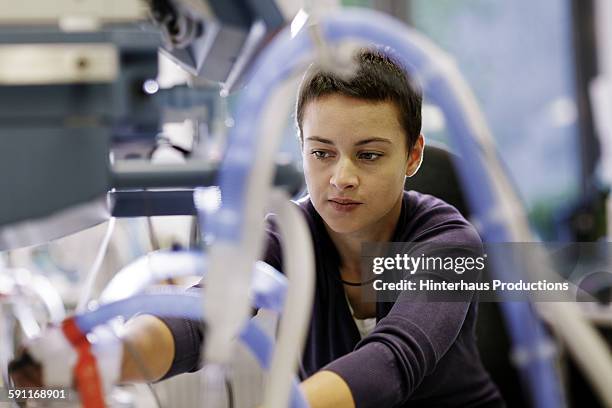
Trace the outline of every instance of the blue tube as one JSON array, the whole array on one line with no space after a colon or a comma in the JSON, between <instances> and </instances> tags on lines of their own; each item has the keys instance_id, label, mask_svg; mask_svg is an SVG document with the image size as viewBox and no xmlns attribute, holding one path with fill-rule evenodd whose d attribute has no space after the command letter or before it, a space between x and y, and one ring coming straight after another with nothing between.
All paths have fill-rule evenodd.
<instances>
[{"instance_id":1,"label":"blue tube","mask_svg":"<svg viewBox=\"0 0 612 408\"><path fill-rule=\"evenodd\" d=\"M458 162L459 175L473 213L482 223L480 231L485 242L511 242L511 237L502 220L497 220L492 214L500 198L495 196L473 129L467 115L449 83L436 68L436 60L417 45L416 32L387 15L370 10L344 9L339 13L326 17L322 21L324 37L331 42L352 39L387 45L394 49L415 78L425 78L423 86L428 98L438 105L444 113L455 146L460 155L471 159ZM242 211L248 203L246 197L246 181L253 164L251 158L258 140L252 136L251 130L256 128L263 109L262 101L268 100L277 83L286 78L297 65L300 56L310 51L312 46L303 29L293 40L286 29L277 36L260 57L251 80L252 85L239 100L237 125L230 134L230 142L220 175L220 185L223 203L220 212L213 217L205 218L205 231L210 232L222 240L235 241L240 238L243 221ZM562 395L554 368L552 356L539 355L533 350L541 350L543 345L549 342L538 319L527 302L504 302L502 308L515 349L528 354L533 351L532 356L520 366L524 381L529 385L534 406L543 408L564 406ZM515 271L498 259L491 259L496 276L502 279Z\"/></svg>"},{"instance_id":2,"label":"blue tube","mask_svg":"<svg viewBox=\"0 0 612 408\"><path fill-rule=\"evenodd\" d=\"M96 310L75 316L75 321L80 330L84 333L88 333L95 327L105 323L111 319L121 316L127 319L138 313L146 313L158 316L184 318L195 320L202 320L204 316L201 295L198 293L167 289L160 293L136 295L130 298L102 305ZM249 320L246 326L241 333L240 337L264 369L269 369L273 348L272 343L268 337L254 322ZM299 390L298 383L295 379L292 385L291 408L308 408L308 404Z\"/></svg>"}]
</instances>

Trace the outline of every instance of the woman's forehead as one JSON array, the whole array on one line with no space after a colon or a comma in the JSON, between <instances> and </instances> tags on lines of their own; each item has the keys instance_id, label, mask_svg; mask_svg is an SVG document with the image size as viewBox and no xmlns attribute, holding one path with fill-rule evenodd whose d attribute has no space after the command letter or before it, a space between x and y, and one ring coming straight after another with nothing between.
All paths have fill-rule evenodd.
<instances>
[{"instance_id":1,"label":"woman's forehead","mask_svg":"<svg viewBox=\"0 0 612 408\"><path fill-rule=\"evenodd\" d=\"M315 142L331 144L341 144L357 145L369 143L383 144L392 144L403 143L404 135L403 129L399 122L398 111L394 103L385 101L375 102L338 95L331 95L308 102L305 111L302 127L305 142Z\"/></svg>"}]
</instances>

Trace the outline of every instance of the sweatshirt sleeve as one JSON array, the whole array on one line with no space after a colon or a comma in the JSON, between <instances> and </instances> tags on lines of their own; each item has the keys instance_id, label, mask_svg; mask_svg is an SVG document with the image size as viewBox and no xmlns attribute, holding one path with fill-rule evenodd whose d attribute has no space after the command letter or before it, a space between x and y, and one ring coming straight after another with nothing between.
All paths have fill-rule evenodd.
<instances>
[{"instance_id":1,"label":"sweatshirt sleeve","mask_svg":"<svg viewBox=\"0 0 612 408\"><path fill-rule=\"evenodd\" d=\"M445 303L441 302L431 303L398 300L388 316L380 321L373 332L359 343L354 351L328 364L324 369L334 372L344 379L351 391L358 408L387 406L394 406L409 398L427 374L431 373L438 362L455 340L463 323L469 307L469 303L462 302Z\"/></svg>"},{"instance_id":2,"label":"sweatshirt sleeve","mask_svg":"<svg viewBox=\"0 0 612 408\"><path fill-rule=\"evenodd\" d=\"M344 379L351 390L356 406L360 408L387 406L395 406L409 399L424 378L433 371L440 360L450 348L458 337L469 310L473 293L466 293L463 301L443 302L429 302L413 298L414 294L405 290L399 296L387 316L379 321L372 333L360 341L352 352L330 363L322 369L334 372ZM467 235L460 242L480 244L480 238L471 239L471 231L466 231ZM431 275L433 279L440 280L440 275ZM426 255L430 254L421 246L419 255L423 249Z\"/></svg>"},{"instance_id":3,"label":"sweatshirt sleeve","mask_svg":"<svg viewBox=\"0 0 612 408\"><path fill-rule=\"evenodd\" d=\"M169 329L173 337L175 350L173 361L168 371L160 380L161 381L179 374L197 371L200 367L202 345L204 337L203 323L193 320L180 318L158 317Z\"/></svg>"}]
</instances>

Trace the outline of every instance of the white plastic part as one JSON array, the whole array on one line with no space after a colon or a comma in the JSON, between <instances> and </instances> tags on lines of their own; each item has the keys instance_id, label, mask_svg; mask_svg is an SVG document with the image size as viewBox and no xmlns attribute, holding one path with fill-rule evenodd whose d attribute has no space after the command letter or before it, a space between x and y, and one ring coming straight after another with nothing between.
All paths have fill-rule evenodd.
<instances>
[{"instance_id":1,"label":"white plastic part","mask_svg":"<svg viewBox=\"0 0 612 408\"><path fill-rule=\"evenodd\" d=\"M279 328L278 337L265 392L263 406L271 408L284 408L288 406L291 389L291 382L295 375L301 356L310 320L315 287L315 265L312 238L307 224L297 206L289 201L289 197L282 190L274 190L271 199L271 211L277 214L278 224L281 235L281 243L283 255L284 271L289 279L289 285L282 317Z\"/></svg>"},{"instance_id":2,"label":"white plastic part","mask_svg":"<svg viewBox=\"0 0 612 408\"><path fill-rule=\"evenodd\" d=\"M250 317L250 304L248 294L251 285L253 264L261 255L263 247L265 207L272 188L275 156L281 141L285 123L277 118L287 116L292 105L285 103L292 98L297 88L297 77L295 80L282 82L267 102L258 132L262 135L254 156L257 160L252 172L248 176L243 232L239 243L216 242L209 250L209 270L206 283L204 300L206 313L206 323L208 328L204 354L206 363L227 364L233 353L234 342L245 321ZM257 92L252 87L250 92ZM227 304L233 305L228 309Z\"/></svg>"},{"instance_id":3,"label":"white plastic part","mask_svg":"<svg viewBox=\"0 0 612 408\"><path fill-rule=\"evenodd\" d=\"M109 393L114 385L118 382L120 378L123 353L123 346L122 342L109 325L102 325L96 327L87 337L91 338L92 346L92 353L96 358L96 362L104 390L105 394Z\"/></svg>"},{"instance_id":4,"label":"white plastic part","mask_svg":"<svg viewBox=\"0 0 612 408\"><path fill-rule=\"evenodd\" d=\"M43 385L53 387L72 387L74 383L73 369L78 359L78 354L65 336L61 328L55 326L49 328L39 336L28 341L26 345L28 351L36 361L42 365ZM96 361L98 371L105 393L109 392L113 386L120 378L123 349L122 342L108 325L97 326L87 337L92 344L91 349Z\"/></svg>"},{"instance_id":5,"label":"white plastic part","mask_svg":"<svg viewBox=\"0 0 612 408\"><path fill-rule=\"evenodd\" d=\"M39 297L45 306L51 323L59 323L66 318L66 311L61 297L56 288L52 284L47 277L43 275L36 274L32 276L30 286L31 290Z\"/></svg>"},{"instance_id":6,"label":"white plastic part","mask_svg":"<svg viewBox=\"0 0 612 408\"><path fill-rule=\"evenodd\" d=\"M247 259L235 246L227 244L216 244L210 251L210 263L209 272L205 284L205 296L204 300L206 313L207 333L205 348L206 363L222 365L228 362L232 356L237 335L250 315L249 289L251 282L251 270L254 259ZM224 273L214 273L214 271L222 269Z\"/></svg>"},{"instance_id":7,"label":"white plastic part","mask_svg":"<svg viewBox=\"0 0 612 408\"><path fill-rule=\"evenodd\" d=\"M57 327L51 327L40 336L33 339L27 343L27 349L34 359L41 364L42 368L43 382L45 386L56 387L71 387L73 383L73 367L75 366L78 355L64 335L61 329Z\"/></svg>"},{"instance_id":8,"label":"white plastic part","mask_svg":"<svg viewBox=\"0 0 612 408\"><path fill-rule=\"evenodd\" d=\"M28 304L25 297L18 297L13 300L12 311L20 327L26 338L33 338L39 335L41 331L40 325L36 319L33 311L31 305Z\"/></svg>"},{"instance_id":9,"label":"white plastic part","mask_svg":"<svg viewBox=\"0 0 612 408\"><path fill-rule=\"evenodd\" d=\"M48 278L42 275L32 273L29 269L21 268L15 268L13 269L6 269L6 273L0 275L0 286L4 286L6 291L5 295L8 296L8 303L12 305L12 311L26 338L31 338L40 334L40 323L37 319L37 315L32 305L40 303L44 306L46 313L44 323L60 323L65 317L65 309L60 295L51 283Z\"/></svg>"}]
</instances>

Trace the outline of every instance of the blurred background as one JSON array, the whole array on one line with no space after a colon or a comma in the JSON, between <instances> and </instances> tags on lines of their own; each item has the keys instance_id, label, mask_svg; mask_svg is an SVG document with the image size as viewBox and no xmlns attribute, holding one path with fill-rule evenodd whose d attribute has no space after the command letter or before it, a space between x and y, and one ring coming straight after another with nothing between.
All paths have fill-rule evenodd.
<instances>
[{"instance_id":1,"label":"blurred background","mask_svg":"<svg viewBox=\"0 0 612 408\"><path fill-rule=\"evenodd\" d=\"M344 6L364 7L387 13L418 31L446 52L468 83L486 119L504 167L524 206L535 238L547 242L609 242L612 135L608 117L612 92L608 78L611 41L605 30L612 22L612 14L597 0L495 0L192 1L92 1L64 0L50 3L33 0L18 2L0 0L0 143L0 311L0 365L6 383L6 365L20 340L36 333L46 323L59 321L82 302L96 298L119 269L154 250L201 248L201 232L193 202L194 188L213 185L227 146L228 136L240 119L237 104L254 86L248 82L255 59L280 29L291 23L299 10L324 10ZM481 353L510 406L527 406L527 398L509 357L509 342L498 311L483 316L479 329ZM275 183L295 198L305 193L293 114L277 118L285 124L280 151L275 157ZM559 360L569 406L603 406L570 358ZM155 385L161 406L194 406L199 396L197 374ZM425 95L423 130L428 144L455 153L442 110ZM437 183L441 194L462 190L447 156L442 164L425 157L423 183ZM609 344L612 340L612 314L608 284L605 300L584 312ZM237 388L256 394L261 378L248 367L237 367ZM31 317L16 319L8 293L18 293L35 306ZM145 407L154 403L146 389L133 392ZM167 282L189 287L200 279L194 276ZM447 198L469 218L463 199ZM450 166L448 175L433 175L431 167Z\"/></svg>"}]
</instances>

